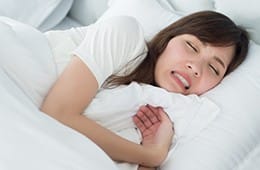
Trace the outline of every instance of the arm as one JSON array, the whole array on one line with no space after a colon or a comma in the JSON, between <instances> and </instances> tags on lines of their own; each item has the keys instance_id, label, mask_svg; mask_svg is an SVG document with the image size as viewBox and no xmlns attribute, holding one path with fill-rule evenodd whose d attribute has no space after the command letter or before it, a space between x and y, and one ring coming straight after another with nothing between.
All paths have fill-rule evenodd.
<instances>
[{"instance_id":1,"label":"arm","mask_svg":"<svg viewBox=\"0 0 260 170\"><path fill-rule=\"evenodd\" d=\"M66 125L78 131L89 138L99 146L113 159L119 161L124 161L139 164L150 166L157 166L160 162L164 160L165 154L165 148L169 148L163 143L158 143L152 146L151 145L146 147L133 143L118 136L81 114L91 101L95 95L98 89L98 84L94 76L85 64L77 57L73 57L71 63L67 67L53 86L46 97L41 107L42 111Z\"/></svg>"}]
</instances>

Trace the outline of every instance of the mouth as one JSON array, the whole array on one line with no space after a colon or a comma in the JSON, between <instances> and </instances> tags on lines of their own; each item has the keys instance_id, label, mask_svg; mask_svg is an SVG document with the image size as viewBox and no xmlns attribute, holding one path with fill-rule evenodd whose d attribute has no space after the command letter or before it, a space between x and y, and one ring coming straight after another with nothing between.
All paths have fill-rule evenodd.
<instances>
[{"instance_id":1,"label":"mouth","mask_svg":"<svg viewBox=\"0 0 260 170\"><path fill-rule=\"evenodd\" d=\"M171 75L172 73L177 79L179 83L181 83L185 90L188 90L190 88L190 84L188 80L186 79L188 78L186 78L182 75L174 71L171 71Z\"/></svg>"}]
</instances>

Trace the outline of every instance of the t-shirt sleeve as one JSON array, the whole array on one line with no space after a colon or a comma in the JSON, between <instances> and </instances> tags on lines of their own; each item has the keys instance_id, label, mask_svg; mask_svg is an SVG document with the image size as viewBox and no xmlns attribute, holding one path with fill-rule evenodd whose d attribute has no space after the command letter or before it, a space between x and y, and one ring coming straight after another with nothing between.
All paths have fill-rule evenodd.
<instances>
[{"instance_id":1,"label":"t-shirt sleeve","mask_svg":"<svg viewBox=\"0 0 260 170\"><path fill-rule=\"evenodd\" d=\"M137 65L136 61L140 62L144 57L146 53L147 49L142 30L140 26L134 18L123 16L118 17L112 17L108 19L102 20L88 27L85 37L81 44L72 52L72 54L78 56L88 67L94 75L100 87L103 83L109 76L123 68L130 61L140 56L135 62Z\"/></svg>"}]
</instances>

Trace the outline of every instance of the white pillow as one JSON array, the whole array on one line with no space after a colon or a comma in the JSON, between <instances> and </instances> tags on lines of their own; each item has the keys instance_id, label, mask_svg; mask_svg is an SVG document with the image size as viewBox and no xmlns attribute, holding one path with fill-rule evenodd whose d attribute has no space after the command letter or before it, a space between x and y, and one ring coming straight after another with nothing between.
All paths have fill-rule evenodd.
<instances>
[{"instance_id":1,"label":"white pillow","mask_svg":"<svg viewBox=\"0 0 260 170\"><path fill-rule=\"evenodd\" d=\"M178 13L185 14L201 10L215 10L223 13L227 15L234 21L239 25L245 27L250 34L252 39L259 44L260 44L260 33L259 35L260 29L260 13L259 11L260 1L256 0L249 0L251 1L244 0L240 0L239 2L236 0L193 0L191 4L191 0L156 0L159 2L164 6L167 6L167 8L173 11L177 11Z\"/></svg>"},{"instance_id":2,"label":"white pillow","mask_svg":"<svg viewBox=\"0 0 260 170\"><path fill-rule=\"evenodd\" d=\"M52 29L53 27L58 25L66 16L70 9L72 5L74 0L59 0L59 4L53 10L49 15L46 15L46 19L39 25L38 29L42 31L46 31ZM41 1L41 2L46 3L46 0L45 1Z\"/></svg>"},{"instance_id":3,"label":"white pillow","mask_svg":"<svg viewBox=\"0 0 260 170\"><path fill-rule=\"evenodd\" d=\"M204 95L216 103L222 109L217 119L210 124L207 129L203 130L200 135L188 142L178 144L164 163L161 168L165 170L186 170L190 169L209 170L223 170L236 169L237 166L241 170L246 170L248 167L256 169L260 158L260 128L258 125L260 121L260 105L256 102L260 101L260 69L258 69L260 61L260 46L251 41L248 57L244 63L236 70L224 79L221 84ZM146 39L149 39L165 26L178 19L181 12L177 11L173 8L174 0L141 0L123 0L112 0L109 9L104 13L101 19L112 16L119 15L126 15L135 17L139 21L143 28ZM254 14L256 19L258 15L254 7L253 12L250 13L251 6L255 6L250 3L248 7L245 2L234 2L231 4L227 1L216 0L217 11L223 11L233 18L239 23L241 21L244 25L248 27L259 24L250 17ZM193 12L199 9L210 9L215 3L208 3L194 5L193 2L188 1L183 1L182 5L189 4L185 16L189 11ZM233 8L240 3L239 9L247 9L236 17L239 12ZM198 0L195 2L207 2L204 0ZM192 9L193 5L197 9Z\"/></svg>"},{"instance_id":4,"label":"white pillow","mask_svg":"<svg viewBox=\"0 0 260 170\"><path fill-rule=\"evenodd\" d=\"M136 18L139 23L140 23L144 30L144 34L146 39L148 40L158 32L164 27L165 27L174 21L175 21L180 18L180 16L164 9L160 5L156 0L141 0L143 1L137 0L112 0L114 1L110 1L110 5L109 9L98 19L100 20L108 17L121 15L132 16Z\"/></svg>"},{"instance_id":5,"label":"white pillow","mask_svg":"<svg viewBox=\"0 0 260 170\"><path fill-rule=\"evenodd\" d=\"M42 1L28 0L0 0L0 15L8 17L19 21L28 24L41 30L44 31L53 27L59 23L66 15L70 8L73 2L73 0L46 0Z\"/></svg>"},{"instance_id":6,"label":"white pillow","mask_svg":"<svg viewBox=\"0 0 260 170\"><path fill-rule=\"evenodd\" d=\"M71 17L79 22L83 25L88 25L94 23L102 14L107 8L107 1L109 0L75 0L70 10L69 15Z\"/></svg>"}]
</instances>

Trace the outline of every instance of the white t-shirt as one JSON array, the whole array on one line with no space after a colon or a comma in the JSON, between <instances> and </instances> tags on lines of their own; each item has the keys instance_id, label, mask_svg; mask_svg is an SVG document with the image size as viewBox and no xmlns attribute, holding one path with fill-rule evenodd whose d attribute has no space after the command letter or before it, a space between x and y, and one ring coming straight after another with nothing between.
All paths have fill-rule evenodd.
<instances>
[{"instance_id":1,"label":"white t-shirt","mask_svg":"<svg viewBox=\"0 0 260 170\"><path fill-rule=\"evenodd\" d=\"M88 26L86 27L75 28L64 31L50 31L46 33L48 39L54 55L54 59L57 65L57 68L59 75L70 60L72 54L78 56L87 65L98 81L99 87L102 85L106 78L122 69L124 71L120 73L126 73L131 70L141 62L147 53L147 48L141 27L133 17L122 16L109 18ZM127 63L137 57L139 58L129 64Z\"/></svg>"}]
</instances>

